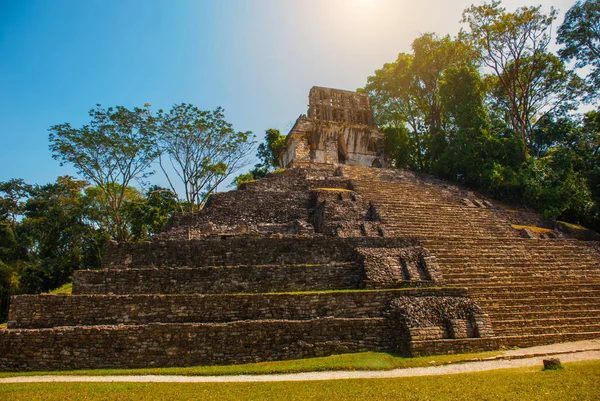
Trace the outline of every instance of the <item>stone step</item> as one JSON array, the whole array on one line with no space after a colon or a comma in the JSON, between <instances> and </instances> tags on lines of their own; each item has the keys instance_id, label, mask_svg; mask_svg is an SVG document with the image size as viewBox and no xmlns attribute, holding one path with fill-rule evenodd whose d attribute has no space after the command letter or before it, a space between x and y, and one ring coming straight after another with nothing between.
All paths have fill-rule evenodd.
<instances>
[{"instance_id":1,"label":"stone step","mask_svg":"<svg viewBox=\"0 0 600 401\"><path fill-rule=\"evenodd\" d=\"M488 265L493 266L499 264L504 264L508 267L517 266L520 264L542 265L551 267L564 265L581 266L593 266L600 269L600 265L597 260L584 257L578 258L568 257L561 257L561 255L555 255L554 260L552 257L553 255L549 253L542 258L529 257L522 255L507 255L503 257L488 257L484 255L478 256L474 254L470 257L466 255L462 255L454 257L449 257L436 253L435 255L439 262L442 262L450 266L456 265L468 267L476 267L482 265Z\"/></svg>"},{"instance_id":2,"label":"stone step","mask_svg":"<svg viewBox=\"0 0 600 401\"><path fill-rule=\"evenodd\" d=\"M258 237L254 235L222 235L193 240L153 241L109 245L106 249L102 267L116 269L146 268L153 267L189 267L259 265L273 265L328 264L354 261L356 247L407 247L407 240L395 238L377 238L357 237L349 238L314 236L270 236Z\"/></svg>"},{"instance_id":3,"label":"stone step","mask_svg":"<svg viewBox=\"0 0 600 401\"><path fill-rule=\"evenodd\" d=\"M438 262L443 263L450 267L476 268L482 266L504 266L507 268L517 268L520 266L542 266L550 268L557 268L563 266L567 267L572 266L578 267L579 266L591 268L600 269L600 264L595 260L587 260L583 258L575 261L572 257L570 260L562 259L558 256L553 260L528 259L524 257L507 256L507 257L494 259L490 258L473 256L471 257L462 256L461 258L455 258L451 259L432 253L437 258Z\"/></svg>"},{"instance_id":4,"label":"stone step","mask_svg":"<svg viewBox=\"0 0 600 401\"><path fill-rule=\"evenodd\" d=\"M489 215L474 215L467 210L455 211L445 211L438 206L427 209L416 210L408 205L402 210L393 210L374 204L375 208L381 218L395 225L401 225L408 222L415 223L416 227L421 224L428 225L440 223L447 223L452 226L469 225L482 225L488 227L506 227L516 231L508 222L500 221Z\"/></svg>"},{"instance_id":5,"label":"stone step","mask_svg":"<svg viewBox=\"0 0 600 401\"><path fill-rule=\"evenodd\" d=\"M513 237L521 234L511 229L502 229L496 226L490 226L486 224L449 224L442 222L430 222L428 223L416 221L408 221L398 222L398 220L394 221L390 218L383 218L382 216L381 220L385 225L388 231L393 233L420 232L430 232L435 233L435 236L441 236L456 237L460 235L464 238L473 237L496 236L496 237L509 235ZM464 234L470 232L477 233L477 235L465 236Z\"/></svg>"},{"instance_id":6,"label":"stone step","mask_svg":"<svg viewBox=\"0 0 600 401\"><path fill-rule=\"evenodd\" d=\"M267 265L216 267L178 268L148 268L126 269L83 270L74 272L73 294L205 294L228 293L256 293L325 290L358 289L363 281L363 269L356 263L342 263L333 265Z\"/></svg>"},{"instance_id":7,"label":"stone step","mask_svg":"<svg viewBox=\"0 0 600 401\"><path fill-rule=\"evenodd\" d=\"M439 265L441 266L445 275L459 277L466 277L471 276L473 277L500 274L498 275L531 275L562 276L562 274L575 274L580 273L581 275L599 273L600 267L582 264L578 265L556 265L516 264L505 266L499 264L482 264L474 266L466 266L460 263L450 264L437 260Z\"/></svg>"},{"instance_id":8,"label":"stone step","mask_svg":"<svg viewBox=\"0 0 600 401\"><path fill-rule=\"evenodd\" d=\"M530 278L514 277L488 277L476 279L447 279L443 281L446 285L454 287L456 286L467 287L473 290L473 293L480 293L485 292L489 293L512 292L519 292L523 290L509 291L499 291L485 290L489 288L487 284L491 281L498 285L502 285L508 289L515 287L522 288L527 288L535 285L541 281L553 285L559 286L568 291L577 291L584 288L598 288L594 285L600 280L600 278L584 278L574 275L573 276L557 277L538 276Z\"/></svg>"},{"instance_id":9,"label":"stone step","mask_svg":"<svg viewBox=\"0 0 600 401\"><path fill-rule=\"evenodd\" d=\"M592 264L560 264L552 265L548 264L522 263L514 263L507 265L503 265L499 263L491 264L484 263L476 265L466 265L459 263L449 264L438 260L438 264L442 267L444 272L450 275L467 275L471 274L475 276L489 274L513 274L517 275L522 274L542 274L559 276L562 274L571 274L575 273L592 274L596 273L600 271L600 267Z\"/></svg>"},{"instance_id":10,"label":"stone step","mask_svg":"<svg viewBox=\"0 0 600 401\"><path fill-rule=\"evenodd\" d=\"M553 278L547 281L545 277L540 277L529 279L520 279L518 278L512 279L495 280L493 278L476 280L444 280L444 285L451 287L465 287L471 289L471 294L478 294L517 293L531 291L526 289L533 286L541 281L547 282L550 284L555 284L562 287L563 291L575 293L582 289L593 289L598 290L597 286L592 283L600 281L600 277L591 281L591 283L577 284L577 280L582 280L576 276L568 277L572 285L567 285L558 278ZM500 291L486 290L487 284L490 280L494 280L498 285L502 285L506 287L507 291ZM509 289L518 287L524 289L512 291Z\"/></svg>"},{"instance_id":11,"label":"stone step","mask_svg":"<svg viewBox=\"0 0 600 401\"><path fill-rule=\"evenodd\" d=\"M493 242L487 243L475 243L471 244L457 243L453 245L451 240L448 244L437 244L432 242L430 238L422 241L427 247L450 256L455 253L462 254L460 253L471 254L476 251L486 254L495 255L529 254L542 255L550 252L564 255L570 252L576 252L587 257L598 257L600 254L591 247L583 246L574 246L558 240L543 240L547 243L551 243L558 242L554 245L531 243L532 244L523 243L518 243L502 245Z\"/></svg>"},{"instance_id":12,"label":"stone step","mask_svg":"<svg viewBox=\"0 0 600 401\"><path fill-rule=\"evenodd\" d=\"M417 225L416 223L408 222L405 224L400 224L390 223L389 220L383 219L381 220L385 227L387 233L391 236L457 236L466 237L475 236L498 235L498 231L497 228L470 226L441 226L436 223L428 224L429 225L423 224Z\"/></svg>"},{"instance_id":13,"label":"stone step","mask_svg":"<svg viewBox=\"0 0 600 401\"><path fill-rule=\"evenodd\" d=\"M483 285L491 282L497 284L503 283L505 284L518 282L522 279L524 284L529 284L533 281L545 280L549 280L555 283L560 283L562 279L571 284L573 281L588 282L595 282L600 280L600 275L597 270L574 269L572 270L554 270L546 271L539 269L530 268L524 271L515 271L512 269L502 269L504 268L469 271L459 271L448 273L442 264L444 280L453 283L457 283L462 282L467 283L472 282L478 285Z\"/></svg>"},{"instance_id":14,"label":"stone step","mask_svg":"<svg viewBox=\"0 0 600 401\"><path fill-rule=\"evenodd\" d=\"M556 290L569 291L591 290L600 291L600 280L592 282L578 282L566 283L558 279L556 282L550 282L544 281L544 284L539 284L539 281L531 284L509 285L498 283L490 284L470 285L468 288L470 294L483 294L506 293L537 292L551 292Z\"/></svg>"},{"instance_id":15,"label":"stone step","mask_svg":"<svg viewBox=\"0 0 600 401\"><path fill-rule=\"evenodd\" d=\"M573 318L596 317L600 316L600 309L591 309L586 305L585 309L562 310L522 311L513 311L499 310L496 312L490 312L489 310L486 312L490 319L494 321L504 321L513 319L522 320L544 319L551 318L561 319L568 318Z\"/></svg>"},{"instance_id":16,"label":"stone step","mask_svg":"<svg viewBox=\"0 0 600 401\"><path fill-rule=\"evenodd\" d=\"M600 330L594 331L589 329L588 331L572 333L547 333L532 335L504 335L498 337L498 344L504 348L517 347L529 347L539 345L552 344L579 341L600 338Z\"/></svg>"},{"instance_id":17,"label":"stone step","mask_svg":"<svg viewBox=\"0 0 600 401\"><path fill-rule=\"evenodd\" d=\"M460 238L478 236L485 236L493 233L497 233L497 230L471 229L445 228L440 228L436 226L432 226L424 229L418 228L417 229L412 226L407 227L403 229L399 229L387 223L383 219L384 229L387 237L409 237L426 239L438 237L452 237L454 236Z\"/></svg>"},{"instance_id":18,"label":"stone step","mask_svg":"<svg viewBox=\"0 0 600 401\"><path fill-rule=\"evenodd\" d=\"M516 244L512 246L505 246L503 247L492 244L485 244L481 245L477 244L461 246L457 245L453 247L449 245L445 248L438 245L427 244L427 246L439 252L444 252L450 257L462 254L472 254L475 250L484 255L496 256L504 256L516 254L519 255L544 256L551 252L560 255L568 255L569 252L575 252L587 258L597 258L600 254L591 248L571 246L566 245L562 246L559 244L555 246L527 246L527 244ZM545 240L548 242L552 242L556 240ZM571 253L571 258L574 255Z\"/></svg>"},{"instance_id":19,"label":"stone step","mask_svg":"<svg viewBox=\"0 0 600 401\"><path fill-rule=\"evenodd\" d=\"M550 262L539 262L523 260L519 261L508 257L503 264L501 261L490 261L483 259L479 262L473 263L456 261L452 262L442 259L436 258L439 264L444 267L444 270L451 274L454 273L473 273L482 272L480 273L499 271L512 272L523 272L548 271L556 272L565 271L573 271L586 270L591 272L596 271L600 271L600 267L594 262L582 263L570 263L557 261L556 263Z\"/></svg>"},{"instance_id":20,"label":"stone step","mask_svg":"<svg viewBox=\"0 0 600 401\"><path fill-rule=\"evenodd\" d=\"M553 333L518 335L503 335L492 338L478 339L448 340L439 340L415 342L411 344L411 351L415 356L420 355L428 355L472 352L483 351L493 349L519 347L528 347L540 345L595 339L600 338L600 330L594 331L590 331L574 333Z\"/></svg>"},{"instance_id":21,"label":"stone step","mask_svg":"<svg viewBox=\"0 0 600 401\"><path fill-rule=\"evenodd\" d=\"M542 317L526 319L511 317L507 319L493 319L492 321L495 330L520 328L521 329L533 329L549 327L571 326L574 327L589 325L590 327L595 325L600 327L600 315L596 314L578 317L571 316L567 317Z\"/></svg>"},{"instance_id":22,"label":"stone step","mask_svg":"<svg viewBox=\"0 0 600 401\"><path fill-rule=\"evenodd\" d=\"M563 334L593 332L600 332L600 324L580 324L582 325L567 324L552 326L528 327L508 326L510 327L496 327L493 321L494 333L499 336L514 336L518 335L522 336L548 334Z\"/></svg>"},{"instance_id":23,"label":"stone step","mask_svg":"<svg viewBox=\"0 0 600 401\"><path fill-rule=\"evenodd\" d=\"M395 209L387 207L383 207L375 203L375 207L382 217L385 216L390 220L394 219L393 223L400 224L404 222L423 222L424 224L448 222L451 225L461 225L482 224L491 227L495 226L509 228L512 230L517 230L510 226L509 222L498 220L493 215L485 214L474 215L468 210L453 211L445 210L439 206L434 208L421 210L410 207Z\"/></svg>"},{"instance_id":24,"label":"stone step","mask_svg":"<svg viewBox=\"0 0 600 401\"><path fill-rule=\"evenodd\" d=\"M454 258L458 258L466 256L479 255L483 257L498 258L515 256L528 257L532 259L537 258L546 258L550 256L556 256L565 258L569 258L572 260L582 258L586 260L599 260L600 254L575 247L545 247L547 248L538 247L533 249L521 246L510 249L502 248L475 246L460 248L458 247L445 249L437 246L427 246L441 255L450 259Z\"/></svg>"},{"instance_id":25,"label":"stone step","mask_svg":"<svg viewBox=\"0 0 600 401\"><path fill-rule=\"evenodd\" d=\"M575 313L592 311L595 310L600 309L588 303L574 303L568 304L554 303L556 304L539 305L523 304L513 305L502 305L498 304L497 306L485 305L484 308L488 315L500 315L504 314L516 316L529 313L534 314L542 314L546 313L559 315L563 313L569 314L571 312Z\"/></svg>"},{"instance_id":26,"label":"stone step","mask_svg":"<svg viewBox=\"0 0 600 401\"><path fill-rule=\"evenodd\" d=\"M588 250L575 247L545 247L529 248L521 245L510 248L501 248L490 245L474 245L470 247L453 247L444 248L439 246L425 245L441 255L452 257L469 256L477 254L484 256L495 257L519 256L542 257L552 254L564 257L570 256L571 258L580 257L598 260L599 253Z\"/></svg>"},{"instance_id":27,"label":"stone step","mask_svg":"<svg viewBox=\"0 0 600 401\"><path fill-rule=\"evenodd\" d=\"M75 326L41 329L14 329L0 330L0 368L7 371L30 370L64 370L110 368L130 368L209 365L242 363L303 358L336 354L373 351L380 352L393 352L396 347L393 330L386 319L378 318L350 319L323 318L308 320L273 320L243 321L227 323L173 324L156 323L143 325L99 326Z\"/></svg>"},{"instance_id":28,"label":"stone step","mask_svg":"<svg viewBox=\"0 0 600 401\"><path fill-rule=\"evenodd\" d=\"M529 308L562 305L580 305L584 304L590 306L598 305L598 300L596 296L567 296L559 298L551 297L535 297L523 298L519 297L511 298L504 298L490 297L484 298L479 296L473 295L473 299L484 309L488 308L493 309L508 307L513 307L517 308L521 307L524 312Z\"/></svg>"},{"instance_id":29,"label":"stone step","mask_svg":"<svg viewBox=\"0 0 600 401\"><path fill-rule=\"evenodd\" d=\"M452 238L447 238L439 237L426 240L427 243L438 245L445 245L457 247L464 246L469 246L482 245L489 246L494 245L498 247L523 246L528 246L537 248L542 247L573 247L593 249L588 243L574 239L564 238L548 240L546 239L536 239L519 237L503 238L488 236L489 237L471 238L462 238L458 237Z\"/></svg>"},{"instance_id":30,"label":"stone step","mask_svg":"<svg viewBox=\"0 0 600 401\"><path fill-rule=\"evenodd\" d=\"M589 297L600 296L600 291L592 289L583 289L583 288L576 291L570 290L561 290L559 289L551 291L534 291L534 290L518 292L509 292L505 293L493 292L493 293L482 291L471 291L472 296L478 299L484 299L497 301L504 299L509 299L513 300L518 299L523 299L536 298L541 299L545 298L554 299L578 297Z\"/></svg>"},{"instance_id":31,"label":"stone step","mask_svg":"<svg viewBox=\"0 0 600 401\"><path fill-rule=\"evenodd\" d=\"M392 300L402 296L458 296L466 294L464 289L424 289L406 290L399 290L324 292L281 294L192 295L25 295L13 297L11 301L8 328L42 328L64 326L116 325L120 324L135 325L154 323L221 323L244 320L308 320L320 317L351 318L372 318L385 316Z\"/></svg>"}]
</instances>

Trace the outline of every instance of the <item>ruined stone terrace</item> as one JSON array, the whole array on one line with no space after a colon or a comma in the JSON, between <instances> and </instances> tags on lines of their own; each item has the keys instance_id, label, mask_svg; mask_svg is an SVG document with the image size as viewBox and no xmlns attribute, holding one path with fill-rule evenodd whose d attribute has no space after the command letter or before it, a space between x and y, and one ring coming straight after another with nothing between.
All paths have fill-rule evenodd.
<instances>
[{"instance_id":1,"label":"ruined stone terrace","mask_svg":"<svg viewBox=\"0 0 600 401\"><path fill-rule=\"evenodd\" d=\"M109 245L102 270L76 272L73 296L19 296L12 299L8 329L0 331L0 370L69 369L110 367L179 366L267 361L365 351L397 352L412 355L485 350L600 337L600 259L594 243L570 239L555 230L541 238L527 238L511 224L519 224L518 218L484 197L430 176L394 169L324 165L286 170L245 185L242 189L213 196L199 215L175 215L164 233L150 242Z\"/></svg>"}]
</instances>

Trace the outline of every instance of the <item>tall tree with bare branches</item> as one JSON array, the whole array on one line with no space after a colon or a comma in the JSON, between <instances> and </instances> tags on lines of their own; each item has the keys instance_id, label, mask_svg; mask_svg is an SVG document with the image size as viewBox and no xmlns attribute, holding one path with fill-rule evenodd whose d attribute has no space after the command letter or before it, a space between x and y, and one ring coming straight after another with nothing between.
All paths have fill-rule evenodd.
<instances>
[{"instance_id":1,"label":"tall tree with bare branches","mask_svg":"<svg viewBox=\"0 0 600 401\"><path fill-rule=\"evenodd\" d=\"M159 112L160 137L159 146L161 152L160 165L168 180L172 190L177 194L177 186L174 182L175 178L179 179L184 189L183 200L188 211L192 212L198 210L208 197L225 179L248 163L248 157L254 146L252 132L238 132L233 129L231 124L225 120L223 109L218 108L213 111L203 111L192 105L183 103L175 106L167 113Z\"/></svg>"}]
</instances>

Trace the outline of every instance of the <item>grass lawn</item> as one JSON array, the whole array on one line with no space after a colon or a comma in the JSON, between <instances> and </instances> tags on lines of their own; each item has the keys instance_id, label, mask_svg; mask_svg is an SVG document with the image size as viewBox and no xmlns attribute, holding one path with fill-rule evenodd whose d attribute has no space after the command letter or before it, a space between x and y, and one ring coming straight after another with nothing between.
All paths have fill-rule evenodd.
<instances>
[{"instance_id":1,"label":"grass lawn","mask_svg":"<svg viewBox=\"0 0 600 401\"><path fill-rule=\"evenodd\" d=\"M361 379L303 382L237 383L204 384L200 383L57 383L11 384L0 385L0 399L13 400L143 400L157 399L210 400L260 400L267 399L300 400L464 400L594 400L600 399L600 361L564 364L565 370L553 371L541 371L541 367L511 369L451 375L388 379Z\"/></svg>"},{"instance_id":2,"label":"grass lawn","mask_svg":"<svg viewBox=\"0 0 600 401\"><path fill-rule=\"evenodd\" d=\"M435 366L477 358L483 358L501 354L501 352L489 352L473 354L442 355L425 357L407 358L386 353L367 352L355 354L346 354L286 361L264 362L239 365L162 368L122 369L104 369L69 371L37 372L0 372L0 377L26 376L51 374L56 375L77 375L81 376L100 375L187 375L191 376L230 375L269 374L343 370L349 371L358 370L387 370L399 368Z\"/></svg>"}]
</instances>

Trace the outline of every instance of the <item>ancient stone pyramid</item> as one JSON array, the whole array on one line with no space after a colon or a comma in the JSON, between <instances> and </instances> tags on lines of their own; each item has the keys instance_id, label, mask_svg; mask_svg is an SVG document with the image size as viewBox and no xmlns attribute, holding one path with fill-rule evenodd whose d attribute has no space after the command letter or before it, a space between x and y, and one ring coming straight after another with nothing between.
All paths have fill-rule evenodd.
<instances>
[{"instance_id":1,"label":"ancient stone pyramid","mask_svg":"<svg viewBox=\"0 0 600 401\"><path fill-rule=\"evenodd\" d=\"M395 352L410 355L475 351L600 337L600 256L595 242L573 239L554 229L542 235L519 226L539 226L551 224L535 214L506 211L492 201L435 178L402 170L351 165L330 162L290 168L244 186L239 190L213 195L199 215L174 215L164 233L147 242L109 245L102 270L81 270L74 275L73 295L27 295L12 297L8 328L0 331L0 370L41 370L119 367L182 366L279 360L365 351ZM307 143L317 149L328 141ZM375 157L377 152L364 149L365 155ZM346 156L344 160L365 160ZM343 143L333 134L335 144Z\"/></svg>"}]
</instances>

